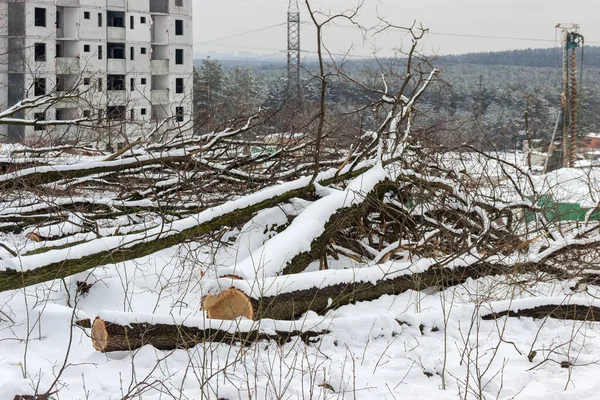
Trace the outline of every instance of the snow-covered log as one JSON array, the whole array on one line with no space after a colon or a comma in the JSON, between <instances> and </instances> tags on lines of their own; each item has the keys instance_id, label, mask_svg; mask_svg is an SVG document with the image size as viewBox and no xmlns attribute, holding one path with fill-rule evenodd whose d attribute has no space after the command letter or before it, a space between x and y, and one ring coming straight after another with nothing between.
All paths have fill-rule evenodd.
<instances>
[{"instance_id":1,"label":"snow-covered log","mask_svg":"<svg viewBox=\"0 0 600 400\"><path fill-rule=\"evenodd\" d=\"M584 298L573 298L569 299L559 298L534 298L522 299L511 301L506 301L495 305L493 311L482 316L482 320L488 320L497 319L505 316L512 317L552 318L569 320L588 321L600 321L600 305L595 302L590 303L590 301Z\"/></svg>"},{"instance_id":2,"label":"snow-covered log","mask_svg":"<svg viewBox=\"0 0 600 400\"><path fill-rule=\"evenodd\" d=\"M264 279L244 280L235 277L223 278L216 280L205 287L206 294L203 299L203 307L209 318L223 319L232 319L242 316L251 319L293 319L310 310L319 313L359 301L370 301L385 295L395 295L411 290L417 291L432 287L445 287L463 283L470 278L475 279L486 276L510 273L513 268L500 263L496 264L479 261L478 257L467 256L451 260L422 259L416 263L390 263L354 269L318 271L300 274L286 275Z\"/></svg>"},{"instance_id":3,"label":"snow-covered log","mask_svg":"<svg viewBox=\"0 0 600 400\"><path fill-rule=\"evenodd\" d=\"M179 348L189 348L204 342L215 342L227 344L239 344L243 346L262 340L272 340L281 344L285 343L296 337L306 342L310 339L328 332L324 330L301 330L302 327L291 322L265 323L258 324L252 321L225 321L207 320L203 318L185 318L168 316L144 315L130 313L102 312L92 323L91 334L92 342L95 349L102 352L121 351L133 350L148 344L160 350L169 350Z\"/></svg>"}]
</instances>

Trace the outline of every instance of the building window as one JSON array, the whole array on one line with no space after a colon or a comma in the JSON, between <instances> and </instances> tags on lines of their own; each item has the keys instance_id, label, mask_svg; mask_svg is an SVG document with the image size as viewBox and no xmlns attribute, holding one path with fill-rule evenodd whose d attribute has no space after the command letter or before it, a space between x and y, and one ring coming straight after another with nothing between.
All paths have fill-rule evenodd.
<instances>
[{"instance_id":1,"label":"building window","mask_svg":"<svg viewBox=\"0 0 600 400\"><path fill-rule=\"evenodd\" d=\"M180 7L184 6L183 5L183 0L175 0L175 6Z\"/></svg>"},{"instance_id":2,"label":"building window","mask_svg":"<svg viewBox=\"0 0 600 400\"><path fill-rule=\"evenodd\" d=\"M34 118L36 121L45 121L45 113L34 113ZM37 131L41 131L46 129L45 125L37 125L37 123L34 127L34 130Z\"/></svg>"},{"instance_id":3,"label":"building window","mask_svg":"<svg viewBox=\"0 0 600 400\"><path fill-rule=\"evenodd\" d=\"M90 52L90 46L89 44L85 44L84 47L84 52Z\"/></svg>"},{"instance_id":4,"label":"building window","mask_svg":"<svg viewBox=\"0 0 600 400\"><path fill-rule=\"evenodd\" d=\"M125 59L125 45L122 43L107 43L107 47L108 57L110 59Z\"/></svg>"},{"instance_id":5,"label":"building window","mask_svg":"<svg viewBox=\"0 0 600 400\"><path fill-rule=\"evenodd\" d=\"M110 27L115 27L124 28L125 26L124 19L125 21L125 14L124 12L112 11L107 11L107 26Z\"/></svg>"},{"instance_id":6,"label":"building window","mask_svg":"<svg viewBox=\"0 0 600 400\"><path fill-rule=\"evenodd\" d=\"M184 79L182 78L176 78L176 93L184 93Z\"/></svg>"},{"instance_id":7,"label":"building window","mask_svg":"<svg viewBox=\"0 0 600 400\"><path fill-rule=\"evenodd\" d=\"M176 49L175 52L175 63L178 65L182 65L184 62L184 53L183 49Z\"/></svg>"},{"instance_id":8,"label":"building window","mask_svg":"<svg viewBox=\"0 0 600 400\"><path fill-rule=\"evenodd\" d=\"M142 55L143 55L147 54L147 50L146 47L141 47L141 49L140 50Z\"/></svg>"},{"instance_id":9,"label":"building window","mask_svg":"<svg viewBox=\"0 0 600 400\"><path fill-rule=\"evenodd\" d=\"M34 14L35 12L34 18L35 22L35 26L46 27L46 8L35 7L35 9Z\"/></svg>"},{"instance_id":10,"label":"building window","mask_svg":"<svg viewBox=\"0 0 600 400\"><path fill-rule=\"evenodd\" d=\"M184 118L184 107L176 107L176 120L179 122L183 122Z\"/></svg>"},{"instance_id":11,"label":"building window","mask_svg":"<svg viewBox=\"0 0 600 400\"><path fill-rule=\"evenodd\" d=\"M141 16L140 18L140 22L141 24L145 24L146 22L146 18L145 16Z\"/></svg>"},{"instance_id":12,"label":"building window","mask_svg":"<svg viewBox=\"0 0 600 400\"><path fill-rule=\"evenodd\" d=\"M56 57L59 58L63 56L63 48L61 44L57 43L55 47Z\"/></svg>"},{"instance_id":13,"label":"building window","mask_svg":"<svg viewBox=\"0 0 600 400\"><path fill-rule=\"evenodd\" d=\"M61 19L62 21L61 15L61 11L57 10L56 13L56 22L55 20L56 29L61 29Z\"/></svg>"},{"instance_id":14,"label":"building window","mask_svg":"<svg viewBox=\"0 0 600 400\"><path fill-rule=\"evenodd\" d=\"M133 15L131 15L130 18L130 29L134 29L134 20L135 20Z\"/></svg>"},{"instance_id":15,"label":"building window","mask_svg":"<svg viewBox=\"0 0 600 400\"><path fill-rule=\"evenodd\" d=\"M84 19L89 20L90 18L90 13L89 11L85 11L84 14Z\"/></svg>"},{"instance_id":16,"label":"building window","mask_svg":"<svg viewBox=\"0 0 600 400\"><path fill-rule=\"evenodd\" d=\"M98 27L102 27L103 25L103 15L102 13L98 13Z\"/></svg>"},{"instance_id":17,"label":"building window","mask_svg":"<svg viewBox=\"0 0 600 400\"><path fill-rule=\"evenodd\" d=\"M56 109L55 114L55 120L59 121L62 120L62 110L60 109Z\"/></svg>"},{"instance_id":18,"label":"building window","mask_svg":"<svg viewBox=\"0 0 600 400\"><path fill-rule=\"evenodd\" d=\"M98 91L101 92L103 91L103 80L102 78L98 78L97 83Z\"/></svg>"},{"instance_id":19,"label":"building window","mask_svg":"<svg viewBox=\"0 0 600 400\"><path fill-rule=\"evenodd\" d=\"M125 90L125 76L123 75L108 75L107 78L107 90Z\"/></svg>"},{"instance_id":20,"label":"building window","mask_svg":"<svg viewBox=\"0 0 600 400\"><path fill-rule=\"evenodd\" d=\"M135 90L135 78L130 78L130 87L132 91Z\"/></svg>"},{"instance_id":21,"label":"building window","mask_svg":"<svg viewBox=\"0 0 600 400\"><path fill-rule=\"evenodd\" d=\"M142 85L146 85L146 78L141 78L141 83Z\"/></svg>"},{"instance_id":22,"label":"building window","mask_svg":"<svg viewBox=\"0 0 600 400\"><path fill-rule=\"evenodd\" d=\"M89 118L91 114L90 111L91 110L84 110L83 113L83 117L85 118Z\"/></svg>"},{"instance_id":23,"label":"building window","mask_svg":"<svg viewBox=\"0 0 600 400\"><path fill-rule=\"evenodd\" d=\"M140 114L143 116L145 116L147 112L146 109L147 108L141 108L140 110Z\"/></svg>"},{"instance_id":24,"label":"building window","mask_svg":"<svg viewBox=\"0 0 600 400\"><path fill-rule=\"evenodd\" d=\"M184 31L183 20L177 19L175 21L175 35L180 36L182 36Z\"/></svg>"},{"instance_id":25,"label":"building window","mask_svg":"<svg viewBox=\"0 0 600 400\"><path fill-rule=\"evenodd\" d=\"M134 60L135 56L135 54L134 47L130 47L130 60Z\"/></svg>"},{"instance_id":26,"label":"building window","mask_svg":"<svg viewBox=\"0 0 600 400\"><path fill-rule=\"evenodd\" d=\"M88 77L84 78L83 79L83 83L85 86L89 86L90 84L90 78Z\"/></svg>"},{"instance_id":27,"label":"building window","mask_svg":"<svg viewBox=\"0 0 600 400\"><path fill-rule=\"evenodd\" d=\"M106 115L107 113L107 118L113 120L121 120L125 119L125 117L126 111L125 106L109 106L108 105Z\"/></svg>"},{"instance_id":28,"label":"building window","mask_svg":"<svg viewBox=\"0 0 600 400\"><path fill-rule=\"evenodd\" d=\"M37 96L41 96L46 94L46 78L35 78L34 83L34 95Z\"/></svg>"},{"instance_id":29,"label":"building window","mask_svg":"<svg viewBox=\"0 0 600 400\"><path fill-rule=\"evenodd\" d=\"M103 59L103 47L102 45L98 45L98 49L97 53L98 55L98 59L101 60Z\"/></svg>"},{"instance_id":30,"label":"building window","mask_svg":"<svg viewBox=\"0 0 600 400\"><path fill-rule=\"evenodd\" d=\"M46 61L46 44L44 43L35 43L34 47L35 49L35 61L44 62Z\"/></svg>"}]
</instances>

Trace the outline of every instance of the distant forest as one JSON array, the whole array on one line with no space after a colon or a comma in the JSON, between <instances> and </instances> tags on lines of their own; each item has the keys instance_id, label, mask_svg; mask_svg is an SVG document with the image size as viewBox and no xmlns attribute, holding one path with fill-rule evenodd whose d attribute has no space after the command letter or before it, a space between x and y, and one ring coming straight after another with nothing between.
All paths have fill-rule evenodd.
<instances>
[{"instance_id":1,"label":"distant forest","mask_svg":"<svg viewBox=\"0 0 600 400\"><path fill-rule=\"evenodd\" d=\"M560 67L562 64L562 49L558 47L545 49L536 49L516 50L496 52L476 53L470 53L459 55L449 55L439 57L438 61L444 64L464 64L497 65L526 66L535 67ZM584 67L600 67L600 46L583 46L583 63Z\"/></svg>"},{"instance_id":2,"label":"distant forest","mask_svg":"<svg viewBox=\"0 0 600 400\"><path fill-rule=\"evenodd\" d=\"M560 48L547 49L534 49L445 56L430 60L440 71L436 85L422 97L418 111L418 126L433 135L478 145L483 148L495 148L512 149L521 147L524 137L526 111L528 115L528 127L532 138L547 140L551 138L560 112L562 71L562 56ZM214 102L220 95L230 99L238 93L244 93L245 106L263 106L272 107L282 100L286 84L286 67L284 62L253 60L197 60L198 72L196 93L200 94L198 104L208 107L202 93L210 93ZM345 61L344 70L361 84L331 75L327 93L328 103L344 112L359 109L373 100L374 94L363 88L383 89L382 72L388 77L387 83L392 91L400 79L394 80L392 70L401 76L403 60L352 60ZM583 56L583 81L580 89L580 130L582 134L600 131L600 47L585 46ZM317 66L314 59L305 59L303 65L301 84L304 101L317 102L319 93L316 76ZM366 120L362 129L371 129ZM219 82L217 87L209 82ZM217 81L213 76L221 76Z\"/></svg>"}]
</instances>

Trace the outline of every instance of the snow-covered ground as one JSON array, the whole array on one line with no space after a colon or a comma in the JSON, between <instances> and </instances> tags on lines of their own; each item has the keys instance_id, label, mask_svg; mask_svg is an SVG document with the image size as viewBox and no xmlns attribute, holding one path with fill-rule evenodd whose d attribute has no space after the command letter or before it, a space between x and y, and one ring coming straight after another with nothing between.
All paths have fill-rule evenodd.
<instances>
[{"instance_id":1,"label":"snow-covered ground","mask_svg":"<svg viewBox=\"0 0 600 400\"><path fill-rule=\"evenodd\" d=\"M73 326L73 320L87 316L93 317L103 310L128 311L163 315L200 318L201 268L208 274L230 256L203 248L184 247L178 250L173 248L133 262L96 269L91 277L84 274L60 281L0 294L0 399L13 399L15 395L46 391L53 383L59 399L111 399L132 398L155 399L277 399L448 399L465 398L536 399L593 399L600 393L600 383L596 378L600 368L600 334L595 323L525 318L502 318L496 321L481 320L480 316L493 310L502 312L512 302L513 309L552 302L595 304L600 291L591 285L586 292L572 292L573 282L517 284L515 278L499 277L481 279L440 291L411 292L342 307L323 316L308 312L297 324L308 329L317 326L331 331L315 343L306 344L299 340L280 346L265 341L246 348L215 343L198 345L190 350L160 351L148 346L133 352L99 353L92 348L89 329ZM76 280L96 282L88 294L80 297L75 295ZM562 362L570 362L568 369L560 366Z\"/></svg>"}]
</instances>

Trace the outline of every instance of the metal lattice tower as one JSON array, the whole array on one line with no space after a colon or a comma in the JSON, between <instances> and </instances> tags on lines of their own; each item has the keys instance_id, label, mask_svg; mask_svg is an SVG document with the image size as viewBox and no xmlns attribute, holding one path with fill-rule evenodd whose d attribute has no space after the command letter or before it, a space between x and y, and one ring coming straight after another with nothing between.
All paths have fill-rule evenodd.
<instances>
[{"instance_id":1,"label":"metal lattice tower","mask_svg":"<svg viewBox=\"0 0 600 400\"><path fill-rule=\"evenodd\" d=\"M300 98L300 14L297 0L289 0L287 26L288 44L288 62L287 60L288 76L287 86L288 92L288 97L298 99Z\"/></svg>"}]
</instances>

